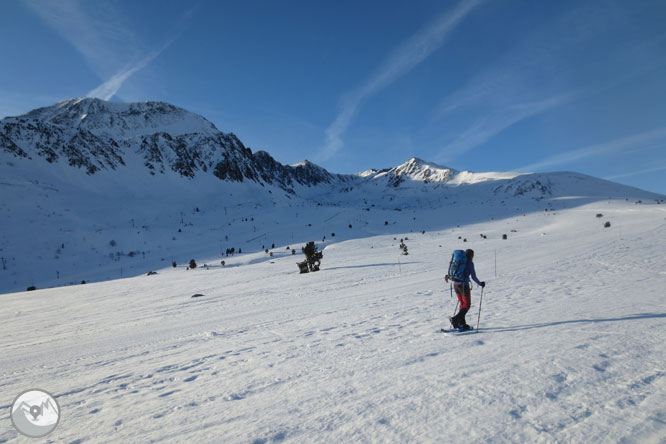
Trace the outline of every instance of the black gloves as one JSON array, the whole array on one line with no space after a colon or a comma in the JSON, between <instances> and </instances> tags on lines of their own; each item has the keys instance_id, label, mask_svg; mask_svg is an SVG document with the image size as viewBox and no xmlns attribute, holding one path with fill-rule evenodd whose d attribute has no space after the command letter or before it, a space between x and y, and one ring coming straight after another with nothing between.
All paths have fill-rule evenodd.
<instances>
[{"instance_id":1,"label":"black gloves","mask_svg":"<svg viewBox=\"0 0 666 444\"><path fill-rule=\"evenodd\" d=\"M484 282L486 281L482 281L480 286L483 288L485 288L486 283Z\"/></svg>"}]
</instances>

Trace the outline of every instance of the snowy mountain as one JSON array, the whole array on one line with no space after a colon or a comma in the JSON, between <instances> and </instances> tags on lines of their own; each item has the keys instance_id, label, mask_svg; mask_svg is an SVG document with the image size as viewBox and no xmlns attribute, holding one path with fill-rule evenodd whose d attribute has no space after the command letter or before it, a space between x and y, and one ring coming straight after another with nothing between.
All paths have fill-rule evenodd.
<instances>
[{"instance_id":1,"label":"snowy mountain","mask_svg":"<svg viewBox=\"0 0 666 444\"><path fill-rule=\"evenodd\" d=\"M147 174L154 176L176 175L185 179L204 176L213 176L225 182L251 182L261 186L273 185L291 194L297 194L299 188L327 185L313 194L305 190L305 195L356 190L363 194L368 185L412 189L427 186L431 189L469 185L493 185L491 192L495 194L526 195L533 197L553 197L559 193L570 194L570 189L557 189L574 178L584 188L612 188L601 193L619 196L637 195L636 190L616 186L582 175L557 176L516 173L486 173L462 172L414 158L397 167L367 171L353 175L333 174L307 160L295 165L280 164L266 151L251 152L233 133L223 133L203 117L164 102L124 103L109 102L91 97L63 101L55 105L34 110L24 115L0 119L0 152L6 163L20 171L20 175L38 169L44 170L44 163L74 167L66 175L76 175L76 169L89 176L110 171L117 172L115 183L138 179ZM61 168L55 176L62 177Z\"/></svg>"},{"instance_id":2,"label":"snowy mountain","mask_svg":"<svg viewBox=\"0 0 666 444\"><path fill-rule=\"evenodd\" d=\"M0 120L0 149L16 157L25 159L42 158L50 163L63 162L80 169L90 176L101 170L120 170L140 161L150 175L174 172L185 178L192 178L198 174L212 174L224 181L241 181L246 180L277 185L291 192L293 184L311 185L330 181L332 176L325 171L306 163L291 167L278 164L268 153L260 152L253 155L233 133L224 134L202 117L164 102L126 103L108 102L92 98L65 100L53 106L38 109L17 117L10 117Z\"/></svg>"},{"instance_id":3,"label":"snowy mountain","mask_svg":"<svg viewBox=\"0 0 666 444\"><path fill-rule=\"evenodd\" d=\"M388 233L430 230L494 218L506 218L531 212L569 208L609 198L635 201L659 201L665 197L580 174L564 172L539 174L459 171L414 158L396 167L353 174L334 174L306 160L296 165L282 165L265 151L252 152L233 133L223 133L201 116L163 102L117 103L91 99L75 99L0 120L0 254L1 292L96 281L144 273L172 262L181 264L195 257L208 257L232 247L245 252L265 251L266 245L300 243L312 240L344 240ZM424 220L425 213L438 216Z\"/></svg>"}]
</instances>

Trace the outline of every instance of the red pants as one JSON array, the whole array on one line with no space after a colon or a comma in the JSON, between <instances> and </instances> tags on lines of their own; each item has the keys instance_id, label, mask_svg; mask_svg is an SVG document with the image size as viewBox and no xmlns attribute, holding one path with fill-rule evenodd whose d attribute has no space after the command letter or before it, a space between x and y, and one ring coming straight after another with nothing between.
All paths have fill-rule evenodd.
<instances>
[{"instance_id":1,"label":"red pants","mask_svg":"<svg viewBox=\"0 0 666 444\"><path fill-rule=\"evenodd\" d=\"M471 305L471 294L470 287L466 285L460 284L454 284L454 290L458 299L460 303L460 309L469 309Z\"/></svg>"}]
</instances>

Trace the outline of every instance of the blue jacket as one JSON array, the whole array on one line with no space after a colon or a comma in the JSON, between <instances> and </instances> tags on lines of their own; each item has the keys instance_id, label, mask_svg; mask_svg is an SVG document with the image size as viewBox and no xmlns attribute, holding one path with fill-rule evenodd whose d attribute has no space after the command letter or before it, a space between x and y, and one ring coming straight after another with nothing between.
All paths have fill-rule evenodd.
<instances>
[{"instance_id":1,"label":"blue jacket","mask_svg":"<svg viewBox=\"0 0 666 444\"><path fill-rule=\"evenodd\" d=\"M481 283L476 276L475 269L473 261L468 260L463 273L466 280L462 281L455 279L453 279L454 282L459 283L463 283L469 286L470 280L470 275L474 281L479 285L481 285Z\"/></svg>"}]
</instances>

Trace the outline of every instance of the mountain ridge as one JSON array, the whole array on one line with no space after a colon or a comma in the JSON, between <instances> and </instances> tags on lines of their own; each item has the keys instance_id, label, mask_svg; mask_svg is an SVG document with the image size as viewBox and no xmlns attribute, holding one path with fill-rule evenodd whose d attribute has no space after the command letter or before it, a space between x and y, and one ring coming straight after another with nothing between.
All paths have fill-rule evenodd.
<instances>
[{"instance_id":1,"label":"mountain ridge","mask_svg":"<svg viewBox=\"0 0 666 444\"><path fill-rule=\"evenodd\" d=\"M335 174L307 160L291 165L281 164L266 151L252 152L235 134L222 132L202 116L165 102L153 101L129 103L111 102L93 98L67 99L50 106L38 108L20 116L7 117L0 120L0 152L16 160L33 160L41 158L50 164L61 163L82 171L89 177L103 171L121 171L135 164L130 174L135 175L144 172L152 176L174 173L184 179L191 179L201 175L211 175L224 182L251 182L263 187L276 187L292 195L309 195L308 188L327 187L326 192L348 191L373 185L383 185L390 189L418 188L424 186L435 188L495 183L492 193L532 194L542 198L556 194L547 173L492 172L480 173L460 171L415 157L395 167L368 170L354 174ZM572 173L567 173L581 177L591 177Z\"/></svg>"}]
</instances>

